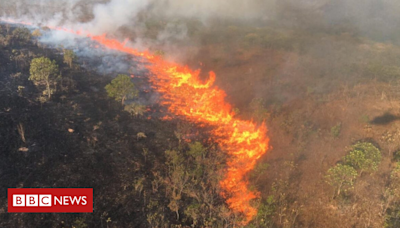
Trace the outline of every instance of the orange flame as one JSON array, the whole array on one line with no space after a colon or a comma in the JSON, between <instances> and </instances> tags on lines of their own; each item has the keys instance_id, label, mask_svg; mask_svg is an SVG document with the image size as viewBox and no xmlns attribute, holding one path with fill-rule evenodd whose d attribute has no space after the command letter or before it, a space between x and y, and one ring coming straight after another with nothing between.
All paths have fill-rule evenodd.
<instances>
[{"instance_id":1,"label":"orange flame","mask_svg":"<svg viewBox=\"0 0 400 228\"><path fill-rule=\"evenodd\" d=\"M151 55L145 52L138 52L115 40L108 39L104 36L101 37L93 36L91 38L96 41L109 48L128 53L145 57L152 64L147 68L156 76L150 79L153 84L155 89L161 93L163 98L162 104L168 107L169 111L174 114L183 116L192 121L199 122L204 122L214 126L213 134L223 150L230 155L227 172L224 178L220 183L223 190L222 194L231 209L236 212L242 213L246 216L242 224L248 224L257 213L257 210L250 205L250 201L258 197L258 193L250 191L247 186L246 174L253 169L257 161L267 150L269 146L269 140L265 125L258 127L252 121L246 121L235 118L230 104L225 101L225 92L213 84L216 76L214 72L209 72L209 80L204 83L199 78L200 70L193 71L187 67L183 67L178 64L165 61L162 58Z\"/></svg>"},{"instance_id":2,"label":"orange flame","mask_svg":"<svg viewBox=\"0 0 400 228\"><path fill-rule=\"evenodd\" d=\"M166 106L171 113L185 117L190 120L201 123L207 123L214 126L212 133L222 149L230 155L227 163L228 167L224 179L219 183L223 190L222 195L231 209L235 212L241 213L245 216L244 225L251 221L257 213L257 209L251 206L250 201L258 197L259 193L248 190L248 183L246 176L254 167L257 160L269 149L269 139L267 136L267 129L264 124L257 128L255 123L235 118L230 104L225 101L225 92L216 86L213 86L216 76L214 72L209 72L209 79L205 82L199 79L200 70L194 71L188 68L175 63L168 62L147 52L141 52L126 46L127 40L124 42L114 39L107 38L107 35L97 36L81 31L75 31L63 28L55 27L50 28L80 35L84 35L99 43L107 48L142 57L152 64L146 66L154 76L150 79L153 84L155 89L162 94L162 104Z\"/></svg>"}]
</instances>

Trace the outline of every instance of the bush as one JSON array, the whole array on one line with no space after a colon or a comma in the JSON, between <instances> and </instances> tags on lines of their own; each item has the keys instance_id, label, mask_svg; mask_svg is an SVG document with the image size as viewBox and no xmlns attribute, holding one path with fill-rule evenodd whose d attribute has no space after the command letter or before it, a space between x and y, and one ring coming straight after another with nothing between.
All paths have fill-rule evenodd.
<instances>
[{"instance_id":1,"label":"bush","mask_svg":"<svg viewBox=\"0 0 400 228\"><path fill-rule=\"evenodd\" d=\"M121 101L122 105L124 105L126 99L130 99L138 96L138 92L133 82L132 82L130 77L126 75L121 74L116 77L116 78L112 80L110 84L106 85L106 87L105 88L107 92L109 97L113 98L118 101Z\"/></svg>"},{"instance_id":2,"label":"bush","mask_svg":"<svg viewBox=\"0 0 400 228\"><path fill-rule=\"evenodd\" d=\"M32 35L29 29L20 27L19 27L14 30L13 29L12 36L15 38L21 41L28 42L31 40L32 36Z\"/></svg>"},{"instance_id":3,"label":"bush","mask_svg":"<svg viewBox=\"0 0 400 228\"><path fill-rule=\"evenodd\" d=\"M334 187L335 187L336 194L339 195L343 191L347 192L349 190L353 188L354 182L357 176L357 172L353 167L348 165L339 164L327 170L327 175L325 176L326 180L327 183Z\"/></svg>"},{"instance_id":4,"label":"bush","mask_svg":"<svg viewBox=\"0 0 400 228\"><path fill-rule=\"evenodd\" d=\"M29 80L33 81L35 84L39 86L44 85L45 89L43 95L45 95L50 99L55 90L55 83L57 79L58 75L58 66L54 60L53 61L48 58L42 57L38 58L36 58L32 60L30 68L30 75Z\"/></svg>"},{"instance_id":5,"label":"bush","mask_svg":"<svg viewBox=\"0 0 400 228\"><path fill-rule=\"evenodd\" d=\"M382 156L380 150L371 143L367 142L359 142L352 146L352 150L349 154L345 156L343 160L344 160L345 164L351 166L359 171L361 176L361 173L365 171L368 172L373 172L377 170L382 158Z\"/></svg>"},{"instance_id":6,"label":"bush","mask_svg":"<svg viewBox=\"0 0 400 228\"><path fill-rule=\"evenodd\" d=\"M342 125L340 124L342 123L338 123L338 124L332 127L331 129L331 133L334 138L338 138L341 132Z\"/></svg>"}]
</instances>

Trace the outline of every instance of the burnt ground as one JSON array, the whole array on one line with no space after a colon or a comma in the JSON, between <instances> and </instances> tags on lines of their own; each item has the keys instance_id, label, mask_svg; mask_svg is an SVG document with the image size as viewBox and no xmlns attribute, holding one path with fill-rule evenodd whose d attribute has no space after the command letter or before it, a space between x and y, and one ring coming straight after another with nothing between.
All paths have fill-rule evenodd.
<instances>
[{"instance_id":1,"label":"burnt ground","mask_svg":"<svg viewBox=\"0 0 400 228\"><path fill-rule=\"evenodd\" d=\"M112 77L97 74L78 67L69 70L62 62L62 56L58 55L55 50L40 48L31 43L16 42L15 44L0 48L0 201L0 227L70 227L82 221L89 227L107 227L111 225L118 227L146 227L146 212L142 210L144 202L133 190L133 183L139 177L151 176L150 168L163 163L164 151L178 143L173 136L177 124L146 117L133 117L124 111L119 102L109 99L103 89ZM7 214L7 189L11 187L37 188L42 187L87 187L94 188L94 214ZM44 56L57 60L64 78L72 79L71 88L67 91L58 91L50 101L42 104L36 99L39 93L33 84L28 80L29 72L29 64L25 63L21 66L10 60L13 50L30 52L31 56ZM25 143L18 131L19 125L24 128ZM148 148L150 160L144 159L143 148ZM148 137L140 140L136 135L141 131ZM25 86L22 92L18 93L18 86ZM18 72L22 74L17 77L10 77ZM106 222L109 217L113 221Z\"/></svg>"}]
</instances>

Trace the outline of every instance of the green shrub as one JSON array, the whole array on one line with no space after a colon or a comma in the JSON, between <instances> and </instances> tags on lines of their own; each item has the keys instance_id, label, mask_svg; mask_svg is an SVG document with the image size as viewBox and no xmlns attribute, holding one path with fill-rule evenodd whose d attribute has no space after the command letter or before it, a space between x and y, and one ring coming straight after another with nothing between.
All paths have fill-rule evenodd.
<instances>
[{"instance_id":1,"label":"green shrub","mask_svg":"<svg viewBox=\"0 0 400 228\"><path fill-rule=\"evenodd\" d=\"M360 142L355 144L351 147L353 148L348 155L345 156L343 160L344 160L345 164L351 166L360 172L360 176L363 171L368 172L373 172L377 170L382 158L382 156L380 150L371 143L367 142Z\"/></svg>"},{"instance_id":2,"label":"green shrub","mask_svg":"<svg viewBox=\"0 0 400 228\"><path fill-rule=\"evenodd\" d=\"M353 167L348 165L339 164L327 170L327 174L325 177L327 183L334 187L337 195L339 195L343 191L347 192L349 190L353 188L354 182L357 176L357 172Z\"/></svg>"},{"instance_id":3,"label":"green shrub","mask_svg":"<svg viewBox=\"0 0 400 228\"><path fill-rule=\"evenodd\" d=\"M338 124L332 127L331 129L331 133L334 138L338 138L341 132L342 125L343 124L339 123Z\"/></svg>"},{"instance_id":4,"label":"green shrub","mask_svg":"<svg viewBox=\"0 0 400 228\"><path fill-rule=\"evenodd\" d=\"M136 89L134 84L129 76L123 74L119 74L116 78L112 80L110 84L106 85L105 89L106 89L107 92L109 97L113 98L118 101L122 101L121 102L123 106L126 99L130 99L138 96L138 90Z\"/></svg>"}]
</instances>

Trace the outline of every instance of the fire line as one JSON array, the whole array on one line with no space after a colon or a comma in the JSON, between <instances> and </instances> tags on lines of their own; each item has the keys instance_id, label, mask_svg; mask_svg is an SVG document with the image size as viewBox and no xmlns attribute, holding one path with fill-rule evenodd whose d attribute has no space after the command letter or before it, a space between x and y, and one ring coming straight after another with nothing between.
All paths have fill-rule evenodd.
<instances>
[{"instance_id":1,"label":"fire line","mask_svg":"<svg viewBox=\"0 0 400 228\"><path fill-rule=\"evenodd\" d=\"M251 205L251 200L258 198L260 193L248 189L248 182L246 178L246 174L253 169L257 161L269 148L269 140L265 123L258 127L254 122L239 119L234 116L231 105L225 101L225 92L221 89L213 85L216 77L215 72L209 72L209 77L208 81L204 82L199 78L200 70L192 70L185 66L166 61L160 57L128 47L125 42L109 38L105 35L100 36L92 35L86 32L73 30L57 27L50 27L50 29L59 30L87 37L109 49L137 56L141 56L151 64L145 66L155 77L150 78L155 90L161 93L162 99L162 105L165 105L171 113L179 116L183 116L189 120L194 122L211 124L214 128L211 133L219 144L222 150L228 153L229 157L227 163L228 167L224 178L220 183L222 190L221 195L225 198L227 203L232 210L237 213L242 213L245 217L243 224L244 225L251 221L257 213L257 209ZM30 25L30 23L23 22L18 24ZM17 23L13 21L6 22Z\"/></svg>"}]
</instances>

